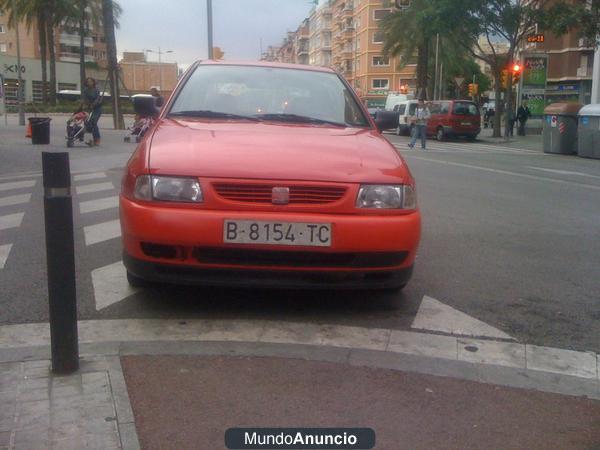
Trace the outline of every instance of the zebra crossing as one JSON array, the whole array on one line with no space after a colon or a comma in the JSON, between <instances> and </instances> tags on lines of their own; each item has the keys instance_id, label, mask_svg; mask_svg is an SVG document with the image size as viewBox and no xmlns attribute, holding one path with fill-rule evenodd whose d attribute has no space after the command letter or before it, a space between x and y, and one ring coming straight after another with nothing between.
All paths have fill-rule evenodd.
<instances>
[{"instance_id":1,"label":"zebra crossing","mask_svg":"<svg viewBox=\"0 0 600 450\"><path fill-rule=\"evenodd\" d=\"M32 198L32 190L37 186L37 179L33 179L21 180L20 176L13 178L3 177L0 182L0 270L4 269L10 257L11 251L13 250L18 231L22 224L25 216L26 210ZM25 190L30 191L24 193ZM16 179L20 181L13 181Z\"/></svg>"},{"instance_id":2,"label":"zebra crossing","mask_svg":"<svg viewBox=\"0 0 600 450\"><path fill-rule=\"evenodd\" d=\"M443 142L427 140L427 151L433 151L441 153L475 153L480 154L493 153L531 155L543 156L545 154L539 151L524 149L517 149L505 146L493 144L488 144L477 142L471 142L467 143L458 141L452 142L447 141ZM420 143L417 143L413 149L408 147L409 138L404 138L401 142L394 140L392 142L395 147L403 152L421 152Z\"/></svg>"},{"instance_id":3,"label":"zebra crossing","mask_svg":"<svg viewBox=\"0 0 600 450\"><path fill-rule=\"evenodd\" d=\"M106 172L95 172L76 175L72 178L75 186L75 194L74 199L77 204L80 217L84 219L86 225L82 227L85 247L90 248L119 239L121 235L120 222L118 218L118 193L114 183L110 181ZM126 271L121 260L120 253L115 253L114 260L109 264L91 269L91 275L95 307L97 311L101 310L139 291L129 286L126 276Z\"/></svg>"}]
</instances>

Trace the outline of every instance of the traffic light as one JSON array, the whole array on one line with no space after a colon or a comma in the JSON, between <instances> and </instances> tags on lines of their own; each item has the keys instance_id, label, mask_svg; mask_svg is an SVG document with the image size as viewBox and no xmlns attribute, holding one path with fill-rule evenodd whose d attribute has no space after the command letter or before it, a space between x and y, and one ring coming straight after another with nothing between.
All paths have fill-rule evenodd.
<instances>
[{"instance_id":1,"label":"traffic light","mask_svg":"<svg viewBox=\"0 0 600 450\"><path fill-rule=\"evenodd\" d=\"M501 78L500 76L501 86L503 88L507 88L508 84L508 70L505 69L501 71Z\"/></svg>"},{"instance_id":2,"label":"traffic light","mask_svg":"<svg viewBox=\"0 0 600 450\"><path fill-rule=\"evenodd\" d=\"M518 63L514 63L511 68L512 73L513 77L513 84L518 84L519 81L521 77L523 67Z\"/></svg>"},{"instance_id":3,"label":"traffic light","mask_svg":"<svg viewBox=\"0 0 600 450\"><path fill-rule=\"evenodd\" d=\"M400 93L403 94L407 94L408 92L408 85L400 85Z\"/></svg>"},{"instance_id":4,"label":"traffic light","mask_svg":"<svg viewBox=\"0 0 600 450\"><path fill-rule=\"evenodd\" d=\"M476 96L478 93L478 84L474 83L469 83L468 86L468 90L469 96Z\"/></svg>"}]
</instances>

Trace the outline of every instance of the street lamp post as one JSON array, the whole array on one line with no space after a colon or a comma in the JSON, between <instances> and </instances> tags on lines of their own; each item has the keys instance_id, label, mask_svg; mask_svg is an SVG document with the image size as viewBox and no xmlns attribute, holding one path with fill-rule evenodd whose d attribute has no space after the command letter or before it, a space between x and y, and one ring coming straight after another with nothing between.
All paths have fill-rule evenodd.
<instances>
[{"instance_id":1,"label":"street lamp post","mask_svg":"<svg viewBox=\"0 0 600 450\"><path fill-rule=\"evenodd\" d=\"M18 89L17 93L17 97L19 120L19 125L24 126L25 124L25 120L23 104L23 82L21 68L20 40L18 27L19 25L17 15L16 0L12 0L13 16L13 23L15 27L16 41L17 59Z\"/></svg>"},{"instance_id":2,"label":"street lamp post","mask_svg":"<svg viewBox=\"0 0 600 450\"><path fill-rule=\"evenodd\" d=\"M158 55L159 71L159 89L160 91L164 90L163 84L162 67L162 58L161 60L162 54L174 53L172 52L174 51L170 50L162 52L160 46L159 45L158 50L159 51L148 49L145 51L152 53L157 53Z\"/></svg>"},{"instance_id":3,"label":"street lamp post","mask_svg":"<svg viewBox=\"0 0 600 450\"><path fill-rule=\"evenodd\" d=\"M208 59L214 59L213 48L213 34L212 11L212 0L207 0L207 22L208 44Z\"/></svg>"}]
</instances>

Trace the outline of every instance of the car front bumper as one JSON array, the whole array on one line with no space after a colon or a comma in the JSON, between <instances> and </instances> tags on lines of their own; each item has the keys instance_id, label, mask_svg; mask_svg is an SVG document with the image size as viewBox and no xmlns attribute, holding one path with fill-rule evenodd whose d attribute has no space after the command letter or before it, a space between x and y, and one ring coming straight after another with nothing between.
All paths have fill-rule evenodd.
<instances>
[{"instance_id":1,"label":"car front bumper","mask_svg":"<svg viewBox=\"0 0 600 450\"><path fill-rule=\"evenodd\" d=\"M120 209L125 264L128 271L141 278L155 281L210 285L252 285L278 287L357 287L374 288L397 287L406 284L411 274L420 237L420 215L418 211L402 215L365 215L235 211L165 206L135 202L121 196ZM318 247L280 246L260 244L223 244L223 225L225 220L241 220L330 223L332 228L332 247Z\"/></svg>"}]
</instances>

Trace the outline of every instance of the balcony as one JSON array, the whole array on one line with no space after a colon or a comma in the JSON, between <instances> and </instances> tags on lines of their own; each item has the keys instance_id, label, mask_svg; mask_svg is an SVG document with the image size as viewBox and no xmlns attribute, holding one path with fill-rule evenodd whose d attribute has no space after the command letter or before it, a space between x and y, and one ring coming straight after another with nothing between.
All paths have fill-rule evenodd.
<instances>
[{"instance_id":1,"label":"balcony","mask_svg":"<svg viewBox=\"0 0 600 450\"><path fill-rule=\"evenodd\" d=\"M70 62L79 63L80 59L80 55L77 53L65 52L61 52L60 55L60 61L65 62ZM89 55L85 55L84 58L85 58L85 62L96 62L96 58L93 58L95 57Z\"/></svg>"},{"instance_id":2,"label":"balcony","mask_svg":"<svg viewBox=\"0 0 600 450\"><path fill-rule=\"evenodd\" d=\"M298 47L297 54L298 56L307 55L308 55L309 51L309 49L305 47L300 47L299 49Z\"/></svg>"},{"instance_id":3,"label":"balcony","mask_svg":"<svg viewBox=\"0 0 600 450\"><path fill-rule=\"evenodd\" d=\"M62 33L60 36L60 43L69 46L74 46L79 47L80 43L80 39L79 35ZM94 47L93 39L89 37L84 37L84 47Z\"/></svg>"}]
</instances>

